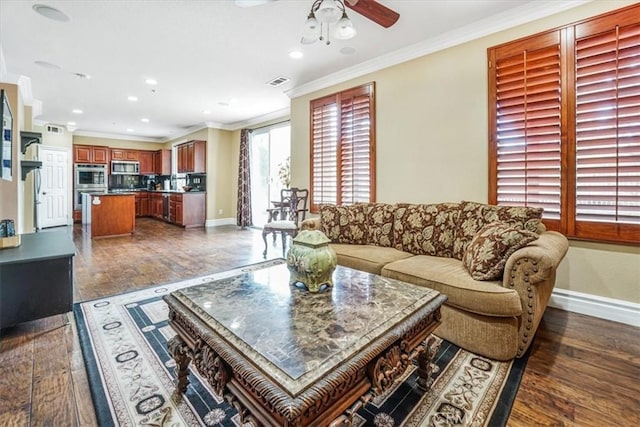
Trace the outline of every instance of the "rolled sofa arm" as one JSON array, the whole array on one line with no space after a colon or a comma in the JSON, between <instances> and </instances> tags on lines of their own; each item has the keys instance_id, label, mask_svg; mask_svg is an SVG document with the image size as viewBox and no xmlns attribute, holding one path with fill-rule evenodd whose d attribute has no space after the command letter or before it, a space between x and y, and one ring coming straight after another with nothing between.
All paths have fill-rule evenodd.
<instances>
[{"instance_id":1,"label":"rolled sofa arm","mask_svg":"<svg viewBox=\"0 0 640 427\"><path fill-rule=\"evenodd\" d=\"M519 337L518 348L516 357L521 357L529 347L544 313L555 284L556 272L558 266L568 251L568 239L562 234L552 231L544 231L537 240L512 254L507 261L503 278L503 286L516 290L519 295L523 310L519 331Z\"/></svg>"},{"instance_id":2,"label":"rolled sofa arm","mask_svg":"<svg viewBox=\"0 0 640 427\"><path fill-rule=\"evenodd\" d=\"M320 218L312 218L308 219L305 219L300 225L300 231L305 230L319 230L320 228Z\"/></svg>"}]
</instances>

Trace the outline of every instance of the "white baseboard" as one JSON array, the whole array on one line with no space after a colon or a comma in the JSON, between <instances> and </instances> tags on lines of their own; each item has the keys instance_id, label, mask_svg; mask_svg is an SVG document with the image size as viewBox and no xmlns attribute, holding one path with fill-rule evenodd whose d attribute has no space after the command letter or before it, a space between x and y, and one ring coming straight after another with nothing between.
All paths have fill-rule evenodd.
<instances>
[{"instance_id":1,"label":"white baseboard","mask_svg":"<svg viewBox=\"0 0 640 427\"><path fill-rule=\"evenodd\" d=\"M630 325L640 327L640 304L578 292L555 288L551 296L548 305L552 307L600 318Z\"/></svg>"},{"instance_id":2,"label":"white baseboard","mask_svg":"<svg viewBox=\"0 0 640 427\"><path fill-rule=\"evenodd\" d=\"M205 225L205 227L213 227L227 225L236 225L236 219L234 218L222 218L220 219L206 220Z\"/></svg>"}]
</instances>

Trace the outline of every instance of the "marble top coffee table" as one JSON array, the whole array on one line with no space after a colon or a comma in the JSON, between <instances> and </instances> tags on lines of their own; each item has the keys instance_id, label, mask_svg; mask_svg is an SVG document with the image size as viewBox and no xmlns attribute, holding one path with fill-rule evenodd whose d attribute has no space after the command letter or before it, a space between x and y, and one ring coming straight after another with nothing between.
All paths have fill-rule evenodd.
<instances>
[{"instance_id":1,"label":"marble top coffee table","mask_svg":"<svg viewBox=\"0 0 640 427\"><path fill-rule=\"evenodd\" d=\"M339 266L334 273L334 288L324 293L312 293L289 284L289 273L285 263L256 269L236 276L178 290L164 297L169 307L169 322L178 334L169 341L169 350L177 364L178 379L174 398L179 400L186 389L188 364L192 363L218 394L225 397L238 411L243 422L252 422L257 425L298 426L327 425L350 418L370 395L384 392L405 372L412 359L417 359L421 385L428 387L431 372L429 361L437 348L425 340L440 322L440 307L447 298L434 290Z\"/></svg>"}]
</instances>

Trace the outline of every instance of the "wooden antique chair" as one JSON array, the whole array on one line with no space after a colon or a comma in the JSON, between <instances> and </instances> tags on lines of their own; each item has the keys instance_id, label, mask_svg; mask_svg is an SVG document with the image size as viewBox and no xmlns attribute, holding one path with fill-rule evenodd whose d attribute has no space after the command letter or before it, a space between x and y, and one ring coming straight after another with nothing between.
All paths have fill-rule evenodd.
<instances>
[{"instance_id":1,"label":"wooden antique chair","mask_svg":"<svg viewBox=\"0 0 640 427\"><path fill-rule=\"evenodd\" d=\"M295 188L282 189L281 194L280 201L274 203L274 208L268 209L268 222L263 228L262 235L265 245L265 249L262 256L266 258L267 250L267 234L273 233L274 244L277 232L281 233L283 256L285 256L286 246L286 236L288 235L293 238L297 235L299 223L304 220L307 212L308 189L299 189Z\"/></svg>"}]
</instances>

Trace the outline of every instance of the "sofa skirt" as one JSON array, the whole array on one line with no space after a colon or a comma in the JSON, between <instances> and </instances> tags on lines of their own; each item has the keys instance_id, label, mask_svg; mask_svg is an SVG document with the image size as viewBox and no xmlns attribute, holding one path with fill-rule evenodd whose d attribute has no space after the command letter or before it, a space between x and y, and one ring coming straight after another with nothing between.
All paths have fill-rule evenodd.
<instances>
[{"instance_id":1,"label":"sofa skirt","mask_svg":"<svg viewBox=\"0 0 640 427\"><path fill-rule=\"evenodd\" d=\"M457 309L446 304L441 307L442 323L434 332L434 334L455 344L469 351L495 360L506 361L516 357L518 340L518 319L514 317L493 317L480 315Z\"/></svg>"}]
</instances>

